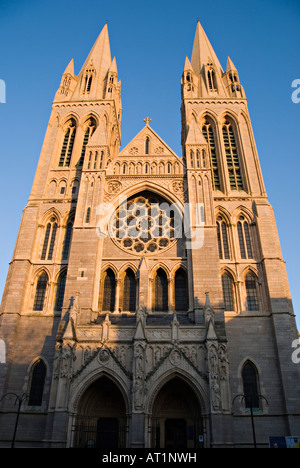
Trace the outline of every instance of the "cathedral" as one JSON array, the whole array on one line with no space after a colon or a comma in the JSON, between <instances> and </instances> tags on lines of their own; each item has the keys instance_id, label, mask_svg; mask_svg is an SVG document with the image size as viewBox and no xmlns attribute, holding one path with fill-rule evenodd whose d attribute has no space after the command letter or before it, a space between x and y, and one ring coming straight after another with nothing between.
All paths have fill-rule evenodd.
<instances>
[{"instance_id":1,"label":"cathedral","mask_svg":"<svg viewBox=\"0 0 300 468\"><path fill-rule=\"evenodd\" d=\"M198 20L191 57L185 59L181 82L181 132L182 154L178 156L152 127L151 119L146 114L139 133L121 149L121 88L116 61L111 54L107 23L103 28L78 75L74 74L73 60L67 65L53 101L52 109L29 199L24 209L1 303L0 332L2 355L0 362L0 447L10 447L13 438L16 447L36 448L175 449L268 447L270 437L300 436L300 367L292 361L292 344L298 337L286 271L272 208L267 197L247 105L247 99L236 68L229 56L224 70Z\"/></svg>"}]
</instances>

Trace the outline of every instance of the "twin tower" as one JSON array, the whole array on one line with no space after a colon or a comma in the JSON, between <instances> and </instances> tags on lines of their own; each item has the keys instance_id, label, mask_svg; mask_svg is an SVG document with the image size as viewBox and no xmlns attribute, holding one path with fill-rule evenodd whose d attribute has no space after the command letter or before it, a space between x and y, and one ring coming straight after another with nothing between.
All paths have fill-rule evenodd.
<instances>
[{"instance_id":1,"label":"twin tower","mask_svg":"<svg viewBox=\"0 0 300 468\"><path fill-rule=\"evenodd\" d=\"M267 198L244 92L237 69L229 57L224 71L202 27L198 21L191 59L186 58L181 82L182 156L176 155L151 127L149 117L139 133L121 150L121 88L115 59L111 57L108 29L106 24L77 76L72 61L67 66L56 94L30 196L24 211L2 299L0 337L4 353L0 366L0 442L3 447L10 445L15 421L14 403L6 393L25 394L15 444L20 447L66 447L194 449L204 447L250 447L253 443L249 412L254 409L257 445L267 447L271 437L297 436L300 432L299 368L292 360L292 344L298 338L287 278L272 208Z\"/></svg>"}]
</instances>

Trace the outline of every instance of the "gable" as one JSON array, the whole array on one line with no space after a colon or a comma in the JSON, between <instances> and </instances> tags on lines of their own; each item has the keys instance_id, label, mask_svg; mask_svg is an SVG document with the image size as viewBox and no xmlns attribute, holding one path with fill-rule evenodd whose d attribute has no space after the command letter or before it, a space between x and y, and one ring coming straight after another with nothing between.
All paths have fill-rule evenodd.
<instances>
[{"instance_id":1,"label":"gable","mask_svg":"<svg viewBox=\"0 0 300 468\"><path fill-rule=\"evenodd\" d=\"M119 154L118 157L139 157L143 156L158 157L165 157L171 159L175 158L181 160L161 138L157 134L151 127L147 124Z\"/></svg>"}]
</instances>

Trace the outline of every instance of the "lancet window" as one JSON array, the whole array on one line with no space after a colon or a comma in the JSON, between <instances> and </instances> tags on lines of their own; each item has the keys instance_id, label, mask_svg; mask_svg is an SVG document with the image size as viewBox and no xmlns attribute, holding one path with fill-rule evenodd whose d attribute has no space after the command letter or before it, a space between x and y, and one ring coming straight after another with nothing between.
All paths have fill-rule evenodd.
<instances>
[{"instance_id":1,"label":"lancet window","mask_svg":"<svg viewBox=\"0 0 300 468\"><path fill-rule=\"evenodd\" d=\"M232 123L227 119L222 129L223 133L223 138L224 142L227 165L231 190L244 190L243 182L242 177L239 157L237 143L234 128Z\"/></svg>"},{"instance_id":2,"label":"lancet window","mask_svg":"<svg viewBox=\"0 0 300 468\"><path fill-rule=\"evenodd\" d=\"M90 118L87 122L85 127L85 131L83 141L81 153L81 156L79 162L79 166L82 166L83 164L87 145L96 128L96 122L94 118Z\"/></svg>"},{"instance_id":3,"label":"lancet window","mask_svg":"<svg viewBox=\"0 0 300 468\"><path fill-rule=\"evenodd\" d=\"M217 91L216 76L215 72L212 67L207 70L207 72L208 86L210 91Z\"/></svg>"},{"instance_id":4,"label":"lancet window","mask_svg":"<svg viewBox=\"0 0 300 468\"><path fill-rule=\"evenodd\" d=\"M225 311L233 311L234 309L234 286L232 277L229 273L225 272L222 276L222 287L223 293L224 307Z\"/></svg>"},{"instance_id":5,"label":"lancet window","mask_svg":"<svg viewBox=\"0 0 300 468\"><path fill-rule=\"evenodd\" d=\"M165 272L162 268L159 268L156 273L154 283L154 293L155 297L154 308L156 312L164 312L168 310L168 281L167 276Z\"/></svg>"},{"instance_id":6,"label":"lancet window","mask_svg":"<svg viewBox=\"0 0 300 468\"><path fill-rule=\"evenodd\" d=\"M217 236L218 240L219 256L220 259L228 259L230 258L230 254L228 238L228 229L227 225L221 216L218 216L217 221Z\"/></svg>"},{"instance_id":7,"label":"lancet window","mask_svg":"<svg viewBox=\"0 0 300 468\"><path fill-rule=\"evenodd\" d=\"M212 124L207 118L202 128L202 132L208 144L211 165L213 176L213 186L214 190L221 190L220 179L218 165L216 145L215 136Z\"/></svg>"},{"instance_id":8,"label":"lancet window","mask_svg":"<svg viewBox=\"0 0 300 468\"><path fill-rule=\"evenodd\" d=\"M136 280L134 272L129 268L128 268L125 273L123 284L123 311L134 312L135 312L136 308Z\"/></svg>"},{"instance_id":9,"label":"lancet window","mask_svg":"<svg viewBox=\"0 0 300 468\"><path fill-rule=\"evenodd\" d=\"M58 227L55 217L52 217L46 227L41 257L41 260L52 260L55 243L56 236Z\"/></svg>"},{"instance_id":10,"label":"lancet window","mask_svg":"<svg viewBox=\"0 0 300 468\"><path fill-rule=\"evenodd\" d=\"M259 310L258 298L257 285L257 280L255 276L251 273L248 273L245 279L246 299L246 304L247 310L251 311L255 311Z\"/></svg>"},{"instance_id":11,"label":"lancet window","mask_svg":"<svg viewBox=\"0 0 300 468\"><path fill-rule=\"evenodd\" d=\"M102 310L105 311L110 312L114 312L115 308L115 303L116 285L116 281L114 272L110 268L105 271L103 279L103 283L102 306Z\"/></svg>"},{"instance_id":12,"label":"lancet window","mask_svg":"<svg viewBox=\"0 0 300 468\"><path fill-rule=\"evenodd\" d=\"M188 309L188 286L187 275L184 269L180 268L176 271L175 276L175 284L174 282L175 290L175 310L178 311L185 311L185 313Z\"/></svg>"},{"instance_id":13,"label":"lancet window","mask_svg":"<svg viewBox=\"0 0 300 468\"><path fill-rule=\"evenodd\" d=\"M39 359L34 365L31 371L29 396L28 403L29 406L41 406L43 397L44 389L46 374L46 366L43 360Z\"/></svg>"},{"instance_id":14,"label":"lancet window","mask_svg":"<svg viewBox=\"0 0 300 468\"><path fill-rule=\"evenodd\" d=\"M252 362L248 360L244 365L242 370L242 374L243 388L245 399L245 408L259 408L260 404L259 403L259 396L258 373L256 368Z\"/></svg>"},{"instance_id":15,"label":"lancet window","mask_svg":"<svg viewBox=\"0 0 300 468\"><path fill-rule=\"evenodd\" d=\"M73 228L73 224L74 220L70 220L67 225L65 233L65 237L63 247L62 256L62 260L68 260L71 242L72 238Z\"/></svg>"},{"instance_id":16,"label":"lancet window","mask_svg":"<svg viewBox=\"0 0 300 468\"><path fill-rule=\"evenodd\" d=\"M253 257L252 243L251 240L250 229L249 225L244 216L240 216L237 224L237 228L240 250L240 255L242 259L246 259L247 258L252 259Z\"/></svg>"},{"instance_id":17,"label":"lancet window","mask_svg":"<svg viewBox=\"0 0 300 468\"><path fill-rule=\"evenodd\" d=\"M76 132L76 123L74 119L70 119L67 124L62 146L61 151L59 162L59 166L61 167L66 166L64 167L69 167L70 165L71 158L74 145L75 136Z\"/></svg>"},{"instance_id":18,"label":"lancet window","mask_svg":"<svg viewBox=\"0 0 300 468\"><path fill-rule=\"evenodd\" d=\"M83 86L82 90L83 94L89 94L91 89L92 83L93 78L95 74L95 70L92 66L91 68L88 68L85 72L85 74L83 78Z\"/></svg>"},{"instance_id":19,"label":"lancet window","mask_svg":"<svg viewBox=\"0 0 300 468\"><path fill-rule=\"evenodd\" d=\"M39 277L37 281L36 288L34 303L33 308L34 311L42 311L44 307L44 304L46 292L48 284L48 276L44 271Z\"/></svg>"},{"instance_id":20,"label":"lancet window","mask_svg":"<svg viewBox=\"0 0 300 468\"><path fill-rule=\"evenodd\" d=\"M66 276L67 278L66 272L63 272L60 276L58 282L57 288L56 301L55 310L59 311L63 310L62 309L64 298L65 289L66 281Z\"/></svg>"}]
</instances>

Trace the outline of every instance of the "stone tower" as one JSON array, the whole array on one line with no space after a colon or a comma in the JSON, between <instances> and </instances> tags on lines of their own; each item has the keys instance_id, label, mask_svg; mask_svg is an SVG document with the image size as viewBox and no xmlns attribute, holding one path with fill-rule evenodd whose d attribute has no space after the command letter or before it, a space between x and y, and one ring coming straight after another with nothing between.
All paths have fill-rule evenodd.
<instances>
[{"instance_id":1,"label":"stone tower","mask_svg":"<svg viewBox=\"0 0 300 468\"><path fill-rule=\"evenodd\" d=\"M26 394L17 434L17 446L30 447L166 448L245 447L253 444L249 412L254 408L258 445L268 446L270 436L299 435L299 368L291 361L292 345L297 335L285 266L282 256L272 208L267 199L244 91L236 68L229 57L224 72L204 31L198 21L191 59L186 58L182 78L182 157L177 156L150 126L151 119L147 117L143 129L121 150L121 89L116 62L111 56L107 24L103 29L77 77L72 60L67 66L56 94L30 197L24 211L1 305L1 342L7 358L0 363L1 421L0 446L9 445L14 423L14 403L6 393Z\"/></svg>"}]
</instances>

